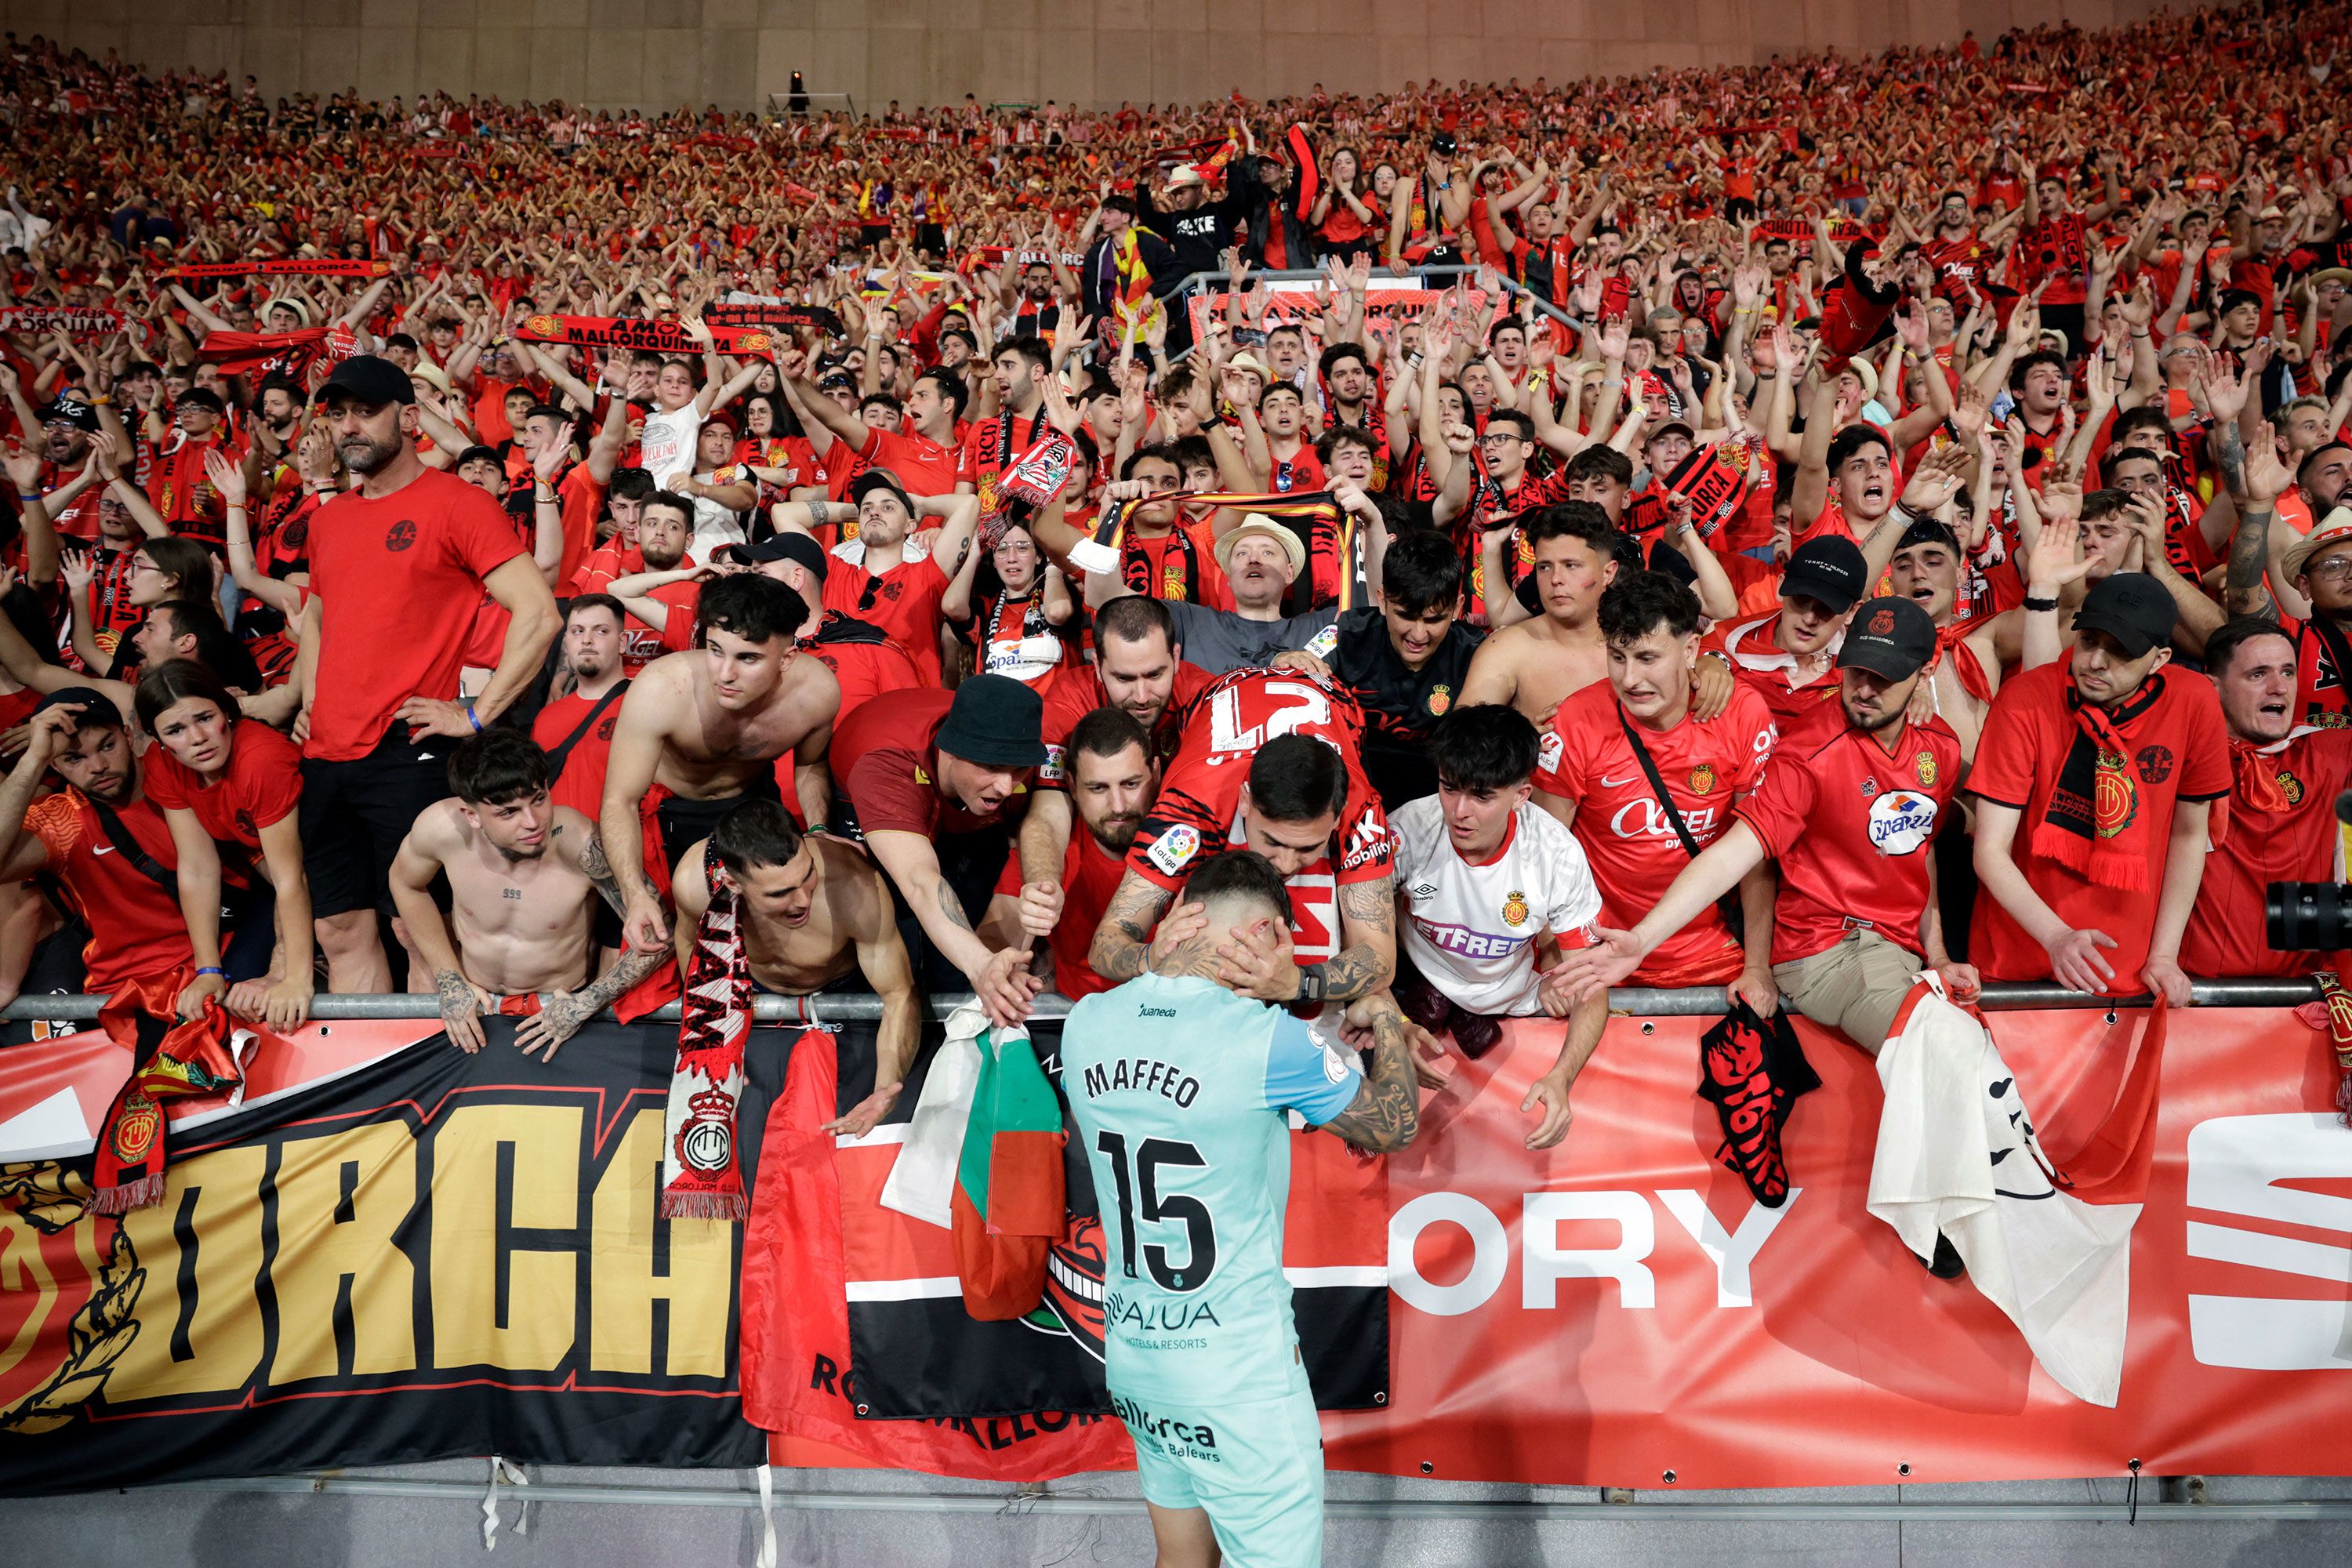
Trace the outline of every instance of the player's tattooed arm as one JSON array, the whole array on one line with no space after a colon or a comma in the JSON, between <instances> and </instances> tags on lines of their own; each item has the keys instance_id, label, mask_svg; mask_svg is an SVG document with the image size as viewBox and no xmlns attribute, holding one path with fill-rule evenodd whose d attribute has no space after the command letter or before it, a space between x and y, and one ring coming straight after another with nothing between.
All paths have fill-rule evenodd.
<instances>
[{"instance_id":1,"label":"player's tattooed arm","mask_svg":"<svg viewBox=\"0 0 2352 1568\"><path fill-rule=\"evenodd\" d=\"M1119 983L1138 977L1146 969L1152 934L1173 895L1129 870L1125 871L1091 942L1088 963L1106 981Z\"/></svg>"},{"instance_id":2,"label":"player's tattooed arm","mask_svg":"<svg viewBox=\"0 0 2352 1568\"><path fill-rule=\"evenodd\" d=\"M604 850L600 828L592 826L579 847L578 868L606 904L617 913L626 915L625 900ZM648 873L644 878L645 889L657 899L661 896L658 885Z\"/></svg>"},{"instance_id":3,"label":"player's tattooed arm","mask_svg":"<svg viewBox=\"0 0 2352 1568\"><path fill-rule=\"evenodd\" d=\"M942 876L937 883L937 896L942 918L954 926L968 931L974 929L954 887Z\"/></svg>"},{"instance_id":4,"label":"player's tattooed arm","mask_svg":"<svg viewBox=\"0 0 2352 1568\"><path fill-rule=\"evenodd\" d=\"M1322 1126L1355 1146L1374 1152L1391 1152L1406 1147L1416 1134L1418 1112L1416 1079L1404 1024L1394 1005L1384 994L1366 999L1351 1010L1351 1022L1368 1009L1373 1038L1370 1066L1351 1103Z\"/></svg>"},{"instance_id":5,"label":"player's tattooed arm","mask_svg":"<svg viewBox=\"0 0 2352 1568\"><path fill-rule=\"evenodd\" d=\"M1375 880L1343 885L1339 891L1344 946L1340 952L1323 965L1327 998L1337 1001L1351 1001L1386 988L1393 973L1395 952L1394 877L1384 876Z\"/></svg>"}]
</instances>

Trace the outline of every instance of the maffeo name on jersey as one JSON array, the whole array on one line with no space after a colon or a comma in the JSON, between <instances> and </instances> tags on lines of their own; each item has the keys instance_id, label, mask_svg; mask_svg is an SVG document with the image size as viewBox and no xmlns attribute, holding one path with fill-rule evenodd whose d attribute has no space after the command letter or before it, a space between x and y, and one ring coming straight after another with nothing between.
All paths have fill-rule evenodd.
<instances>
[{"instance_id":1,"label":"maffeo name on jersey","mask_svg":"<svg viewBox=\"0 0 2352 1568\"><path fill-rule=\"evenodd\" d=\"M1181 1108L1190 1108L1201 1088L1198 1079L1156 1058L1121 1058L1087 1068L1084 1075L1084 1090L1089 1099L1098 1099L1107 1093L1127 1090L1158 1093Z\"/></svg>"}]
</instances>

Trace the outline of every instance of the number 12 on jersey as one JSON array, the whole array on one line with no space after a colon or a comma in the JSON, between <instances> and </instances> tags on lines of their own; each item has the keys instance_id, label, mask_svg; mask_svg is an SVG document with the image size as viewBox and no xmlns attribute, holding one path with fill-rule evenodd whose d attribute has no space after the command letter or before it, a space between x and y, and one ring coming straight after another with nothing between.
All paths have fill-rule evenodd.
<instances>
[{"instance_id":1,"label":"number 12 on jersey","mask_svg":"<svg viewBox=\"0 0 2352 1568\"><path fill-rule=\"evenodd\" d=\"M1138 1278L1137 1223L1183 1226L1182 1263L1171 1263L1173 1247L1157 1244L1141 1247L1142 1259L1158 1286L1173 1292L1192 1292L1204 1286L1214 1271L1217 1249L1213 1219L1205 1204L1197 1197L1161 1194L1158 1184L1162 1168L1206 1168L1207 1163L1193 1143L1150 1137L1138 1144L1130 1165L1126 1136L1105 1129L1097 1133L1097 1145L1111 1164L1119 1215L1120 1265L1125 1278Z\"/></svg>"}]
</instances>

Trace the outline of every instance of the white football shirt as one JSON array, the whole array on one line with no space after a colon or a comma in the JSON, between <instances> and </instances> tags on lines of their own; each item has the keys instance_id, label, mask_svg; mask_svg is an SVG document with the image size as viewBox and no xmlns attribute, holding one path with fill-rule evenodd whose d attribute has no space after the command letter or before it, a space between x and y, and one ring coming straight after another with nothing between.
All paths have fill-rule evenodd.
<instances>
[{"instance_id":1,"label":"white football shirt","mask_svg":"<svg viewBox=\"0 0 2352 1568\"><path fill-rule=\"evenodd\" d=\"M1526 1016L1540 1014L1533 940L1548 930L1567 948L1590 944L1601 902L1580 845L1568 829L1532 802L1518 805L1501 849L1485 864L1466 863L1451 843L1438 795L1414 799L1390 816L1397 844L1393 875L1408 910L1402 935L1405 951L1425 979L1466 1012L1486 1016Z\"/></svg>"}]
</instances>

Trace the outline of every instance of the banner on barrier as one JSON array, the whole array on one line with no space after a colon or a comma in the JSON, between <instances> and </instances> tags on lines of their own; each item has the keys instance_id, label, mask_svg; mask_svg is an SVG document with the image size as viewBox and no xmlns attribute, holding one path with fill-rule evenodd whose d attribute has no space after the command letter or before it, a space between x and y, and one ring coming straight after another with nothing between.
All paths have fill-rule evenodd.
<instances>
[{"instance_id":1,"label":"banner on barrier","mask_svg":"<svg viewBox=\"0 0 2352 1568\"><path fill-rule=\"evenodd\" d=\"M745 1464L759 1451L747 1407L783 1462L895 1465L1000 1479L1036 1479L1125 1461L1122 1428L1083 1407L1100 1373L1068 1329L961 1320L945 1241L877 1203L898 1145L889 1132L840 1147L822 1121L866 1093L872 1057L861 1033L782 1060L791 1032L760 1030L740 1123L755 1203L750 1228L657 1220L652 1212L672 1029L592 1026L547 1066L520 1058L501 1022L479 1056L418 1042L424 1026L339 1024L264 1046L241 1107L192 1105L174 1120L166 1202L118 1221L83 1214L89 1140L128 1059L96 1035L0 1052L0 1489L38 1491L498 1451L541 1463ZM1824 1087L1798 1103L1788 1131L1790 1201L1768 1211L1710 1157L1721 1132L1694 1089L1699 1020L1615 1020L1577 1087L1567 1143L1531 1154L1519 1102L1558 1047L1558 1024L1527 1023L1426 1099L1416 1146L1382 1163L1357 1162L1326 1134L1302 1135L1288 1257L1310 1357L1370 1350L1364 1304L1388 1317L1385 1353L1337 1373L1370 1408L1325 1414L1330 1467L1469 1480L1716 1488L2121 1474L2135 1457L2148 1473L2352 1474L2352 1430L2340 1418L2352 1363L2352 1135L2331 1115L2332 1053L2288 1013L2198 1010L2175 1022L2131 1273L2128 1361L2114 1410L2074 1402L2040 1373L2018 1331L1965 1281L1934 1280L1863 1207L1880 1099L1871 1062L1837 1037L1800 1026ZM2145 1014L1995 1014L1992 1026L2047 1148L2063 1163L2105 1116ZM1055 1271L1064 1296L1083 1301L1085 1271Z\"/></svg>"},{"instance_id":2,"label":"banner on barrier","mask_svg":"<svg viewBox=\"0 0 2352 1568\"><path fill-rule=\"evenodd\" d=\"M1488 300L1485 291L1471 286L1457 291L1425 288L1416 279L1376 274L1368 287L1365 303L1367 331L1385 341L1392 336L1400 324L1456 298L1466 301L1466 309L1483 312ZM1268 326L1307 323L1323 313L1316 290L1318 285L1311 280L1276 279L1261 284L1266 303L1265 321ZM1188 300L1189 321L1196 342L1204 336L1211 321L1223 318L1233 294L1226 292L1195 292Z\"/></svg>"}]
</instances>

